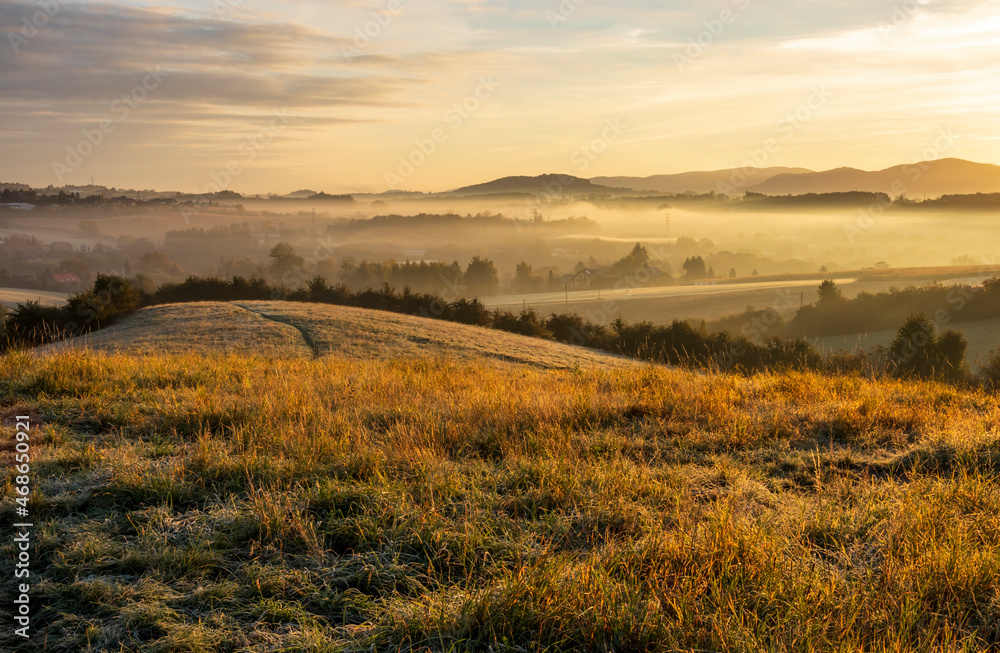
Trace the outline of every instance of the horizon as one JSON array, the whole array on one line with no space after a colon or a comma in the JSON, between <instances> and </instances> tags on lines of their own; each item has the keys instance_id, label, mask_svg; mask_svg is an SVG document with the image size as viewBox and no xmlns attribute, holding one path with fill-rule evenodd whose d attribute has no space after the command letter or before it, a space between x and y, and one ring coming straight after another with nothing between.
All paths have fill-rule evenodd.
<instances>
[{"instance_id":1,"label":"horizon","mask_svg":"<svg viewBox=\"0 0 1000 653\"><path fill-rule=\"evenodd\" d=\"M328 193L376 193L394 189L439 192L509 176L568 174L582 178L655 175L759 167L803 167L817 172L845 167L874 171L930 158L957 158L996 165L1000 130L990 114L996 55L1000 2L959 0L862 3L848 0L818 8L811 3L791 8L749 0L687 1L666 9L644 1L619 5L571 0L535 6L489 0L447 1L419 4L396 0L338 5L231 0L214 3L54 2L46 5L16 1L1 3L3 110L19 120L0 134L5 153L0 176L36 187L91 184L120 188L166 188L192 194L214 185L250 195L278 188L316 188ZM945 149L934 145L943 130L955 137Z\"/></svg>"},{"instance_id":2,"label":"horizon","mask_svg":"<svg viewBox=\"0 0 1000 653\"><path fill-rule=\"evenodd\" d=\"M560 176L566 173L547 172L529 175L517 174L494 178L470 184L448 188L444 190L390 189L375 192L365 191L339 190L333 191L326 188L308 188L304 186L283 192L271 190L234 191L230 188L223 188L211 192L230 191L248 197L274 197L279 198L298 193L308 191L318 194L335 195L378 195L398 193L412 193L428 195L448 193L469 187L488 184L506 179L517 178L531 179L549 176ZM865 173L878 173L897 168L952 161L984 166L1000 166L1000 165L951 157L945 158L896 164L880 170L868 170L846 166L822 170L811 170L796 166L772 166L754 169L763 170L778 168L785 168L796 171L779 174L818 174L848 170ZM132 192L178 193L186 195L198 194L174 188L132 188L94 183L37 186L14 180L0 181L0 186L23 185L29 186L34 190L64 190L78 188L102 187L109 191ZM752 168L733 168L714 170L690 170L673 173L655 173L648 175L638 176L609 174L592 177L573 177L612 189L619 188L595 181L601 179L613 180L625 178L646 179L675 175L704 175L745 171ZM657 192L668 195L698 192L697 191L647 191L652 193ZM835 193L840 192L866 192L864 191L830 191Z\"/></svg>"}]
</instances>

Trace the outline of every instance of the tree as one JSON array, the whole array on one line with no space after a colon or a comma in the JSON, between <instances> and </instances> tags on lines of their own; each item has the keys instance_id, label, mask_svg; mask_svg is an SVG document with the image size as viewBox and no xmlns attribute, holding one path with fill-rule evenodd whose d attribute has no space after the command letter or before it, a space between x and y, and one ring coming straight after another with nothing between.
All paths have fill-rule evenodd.
<instances>
[{"instance_id":1,"label":"tree","mask_svg":"<svg viewBox=\"0 0 1000 653\"><path fill-rule=\"evenodd\" d=\"M140 256L137 262L137 271L150 275L164 275L170 277L180 277L184 275L184 270L164 253L159 251L147 252Z\"/></svg>"},{"instance_id":2,"label":"tree","mask_svg":"<svg viewBox=\"0 0 1000 653\"><path fill-rule=\"evenodd\" d=\"M933 351L936 340L936 329L932 322L923 314L910 316L899 329L889 348L890 358L896 367L898 373L905 373L923 376L930 376L934 370L934 361Z\"/></svg>"},{"instance_id":3,"label":"tree","mask_svg":"<svg viewBox=\"0 0 1000 653\"><path fill-rule=\"evenodd\" d=\"M287 243L281 242L274 246L270 252L269 256L272 260L271 268L276 277L280 278L286 273L300 268L304 265L304 261L303 257L299 256L294 248Z\"/></svg>"},{"instance_id":4,"label":"tree","mask_svg":"<svg viewBox=\"0 0 1000 653\"><path fill-rule=\"evenodd\" d=\"M513 288L516 293L529 293L534 292L537 288L538 280L533 274L533 269L531 265L523 261L516 266L515 276L513 283Z\"/></svg>"},{"instance_id":5,"label":"tree","mask_svg":"<svg viewBox=\"0 0 1000 653\"><path fill-rule=\"evenodd\" d=\"M648 252L644 246L640 243L636 243L633 249L626 258L634 268L632 270L648 266L649 257Z\"/></svg>"},{"instance_id":6,"label":"tree","mask_svg":"<svg viewBox=\"0 0 1000 653\"><path fill-rule=\"evenodd\" d=\"M93 279L93 274L87 262L81 259L75 258L71 259L66 259L61 262L58 268L58 272L64 272L76 274L80 279L83 284L90 285Z\"/></svg>"},{"instance_id":7,"label":"tree","mask_svg":"<svg viewBox=\"0 0 1000 653\"><path fill-rule=\"evenodd\" d=\"M495 294L499 285L499 277L493 261L475 256L468 265L463 278L467 292L474 296L482 296Z\"/></svg>"},{"instance_id":8,"label":"tree","mask_svg":"<svg viewBox=\"0 0 1000 653\"><path fill-rule=\"evenodd\" d=\"M648 267L649 255L647 249L638 242L633 248L629 254L615 262L609 267L608 272L611 275L629 275L633 274L638 270Z\"/></svg>"},{"instance_id":9,"label":"tree","mask_svg":"<svg viewBox=\"0 0 1000 653\"><path fill-rule=\"evenodd\" d=\"M731 278L735 278L737 277L737 273L735 269L736 268L731 268L731 270L729 272L729 277Z\"/></svg>"},{"instance_id":10,"label":"tree","mask_svg":"<svg viewBox=\"0 0 1000 653\"><path fill-rule=\"evenodd\" d=\"M682 267L685 271L685 278L693 280L702 279L706 277L707 273L706 267L704 261L701 256L696 256L694 257L686 258Z\"/></svg>"},{"instance_id":11,"label":"tree","mask_svg":"<svg viewBox=\"0 0 1000 653\"><path fill-rule=\"evenodd\" d=\"M895 366L898 374L907 374L924 377L958 376L962 374L968 343L964 335L952 330L945 331L938 337L933 323L922 313L910 317L899 329L889 348L890 359Z\"/></svg>"},{"instance_id":12,"label":"tree","mask_svg":"<svg viewBox=\"0 0 1000 653\"><path fill-rule=\"evenodd\" d=\"M954 330L947 330L940 335L937 342L938 358L938 363L941 373L948 376L953 376L959 373L963 368L968 347L968 341L964 335Z\"/></svg>"},{"instance_id":13,"label":"tree","mask_svg":"<svg viewBox=\"0 0 1000 653\"><path fill-rule=\"evenodd\" d=\"M980 366L981 373L989 384L996 388L1000 388L1000 349L994 349L989 354L986 363Z\"/></svg>"},{"instance_id":14,"label":"tree","mask_svg":"<svg viewBox=\"0 0 1000 653\"><path fill-rule=\"evenodd\" d=\"M819 303L822 305L830 304L843 300L842 292L832 279L828 279L821 283L817 291Z\"/></svg>"}]
</instances>

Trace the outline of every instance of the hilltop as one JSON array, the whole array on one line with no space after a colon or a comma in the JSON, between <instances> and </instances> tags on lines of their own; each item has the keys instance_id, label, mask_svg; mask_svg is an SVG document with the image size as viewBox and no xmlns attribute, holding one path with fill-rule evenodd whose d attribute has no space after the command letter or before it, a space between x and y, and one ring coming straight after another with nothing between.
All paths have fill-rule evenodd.
<instances>
[{"instance_id":1,"label":"hilltop","mask_svg":"<svg viewBox=\"0 0 1000 653\"><path fill-rule=\"evenodd\" d=\"M827 193L856 191L885 193L895 197L902 194L910 198L935 197L950 194L1000 193L1000 166L950 158L896 166L872 172L847 167L819 172L777 175L748 189L752 191L772 195L797 195L811 193Z\"/></svg>"},{"instance_id":2,"label":"hilltop","mask_svg":"<svg viewBox=\"0 0 1000 653\"><path fill-rule=\"evenodd\" d=\"M334 305L273 301L245 301L241 302L204 302L162 305L143 308L114 325L87 335L46 346L45 351L80 349L133 353L226 353L290 358L334 355L351 359L409 359L444 356L457 360L491 360L530 365L545 368L572 368L576 366L606 366L639 365L631 360L590 349L478 327L396 313Z\"/></svg>"},{"instance_id":3,"label":"hilltop","mask_svg":"<svg viewBox=\"0 0 1000 653\"><path fill-rule=\"evenodd\" d=\"M544 174L536 176L510 176L483 183L463 187L440 194L449 195L524 194L554 196L558 197L594 194L613 194L622 190L596 184L589 180L565 174Z\"/></svg>"},{"instance_id":4,"label":"hilltop","mask_svg":"<svg viewBox=\"0 0 1000 653\"><path fill-rule=\"evenodd\" d=\"M720 186L737 190L744 190L778 175L794 175L814 172L804 168L769 167L767 168L727 169L723 170L654 175L645 177L630 177L626 176L608 177L595 177L590 179L592 183L640 191L668 193L682 193L691 192L698 193L719 192Z\"/></svg>"}]
</instances>

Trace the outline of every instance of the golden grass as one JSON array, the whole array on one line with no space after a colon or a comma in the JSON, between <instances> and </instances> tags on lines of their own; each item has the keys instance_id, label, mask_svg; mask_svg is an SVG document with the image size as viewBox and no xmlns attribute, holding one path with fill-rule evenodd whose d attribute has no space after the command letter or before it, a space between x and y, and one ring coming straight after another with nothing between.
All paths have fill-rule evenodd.
<instances>
[{"instance_id":1,"label":"golden grass","mask_svg":"<svg viewBox=\"0 0 1000 653\"><path fill-rule=\"evenodd\" d=\"M62 351L68 349L86 349L137 354L156 353L237 353L243 355L278 358L335 355L355 359L409 359L444 356L457 360L491 360L549 368L572 368L576 366L635 366L632 360L585 348L450 322L393 313L333 305L290 302L247 301L230 303L216 302L183 303L144 308L115 325L79 338L47 346L43 351Z\"/></svg>"},{"instance_id":2,"label":"golden grass","mask_svg":"<svg viewBox=\"0 0 1000 653\"><path fill-rule=\"evenodd\" d=\"M338 650L971 651L1000 646L1000 403L997 396L933 383L798 374L739 377L642 366L560 370L433 357L378 360L336 355L285 359L163 354L140 356L69 350L47 355L9 354L0 359L4 442L14 435L7 416L29 412L42 424L43 442L35 441L33 512L39 524L34 595L47 650L205 651ZM10 478L3 489L4 519L13 519ZM20 646L8 631L0 634L0 645ZM39 632L29 650L43 650ZM13 544L0 547L9 560Z\"/></svg>"}]
</instances>

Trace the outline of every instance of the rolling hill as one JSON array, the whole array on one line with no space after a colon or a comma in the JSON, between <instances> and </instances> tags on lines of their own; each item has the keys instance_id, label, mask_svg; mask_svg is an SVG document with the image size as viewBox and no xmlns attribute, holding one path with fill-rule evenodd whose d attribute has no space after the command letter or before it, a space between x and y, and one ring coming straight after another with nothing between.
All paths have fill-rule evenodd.
<instances>
[{"instance_id":1,"label":"rolling hill","mask_svg":"<svg viewBox=\"0 0 1000 653\"><path fill-rule=\"evenodd\" d=\"M512 176L455 189L438 195L455 196L488 195L497 194L513 194L548 195L558 197L597 194L614 194L622 190L596 184L589 180L569 175L555 174L544 174L535 176Z\"/></svg>"},{"instance_id":2,"label":"rolling hill","mask_svg":"<svg viewBox=\"0 0 1000 653\"><path fill-rule=\"evenodd\" d=\"M411 359L440 356L461 360L493 360L552 369L581 367L639 365L632 360L589 349L472 326L388 312L323 304L248 301L244 302L204 302L166 305L144 308L114 325L88 335L46 346L43 350L51 352L73 349L85 349L131 353L228 353L285 358L332 356L351 359Z\"/></svg>"},{"instance_id":3,"label":"rolling hill","mask_svg":"<svg viewBox=\"0 0 1000 653\"><path fill-rule=\"evenodd\" d=\"M705 193L719 190L720 184L742 190L766 181L778 175L799 175L813 172L804 168L770 167L768 168L752 168L745 170L728 169L724 170L655 175L646 177L615 176L611 177L594 177L589 180L596 184L639 191L671 193L683 193L688 192Z\"/></svg>"},{"instance_id":4,"label":"rolling hill","mask_svg":"<svg viewBox=\"0 0 1000 653\"><path fill-rule=\"evenodd\" d=\"M846 167L827 171L796 174L779 174L753 186L749 190L770 195L797 195L809 193L825 193L858 191L887 193L894 197L903 194L912 199L941 196L947 194L966 194L1000 192L1000 166L950 158L926 162L902 165L872 172Z\"/></svg>"}]
</instances>

